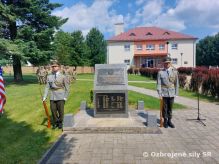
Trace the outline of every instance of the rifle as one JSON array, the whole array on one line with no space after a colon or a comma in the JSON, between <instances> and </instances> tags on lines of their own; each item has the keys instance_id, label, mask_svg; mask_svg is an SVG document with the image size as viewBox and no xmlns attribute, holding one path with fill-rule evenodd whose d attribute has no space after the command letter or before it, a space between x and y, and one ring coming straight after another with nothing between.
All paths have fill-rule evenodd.
<instances>
[{"instance_id":1,"label":"rifle","mask_svg":"<svg viewBox=\"0 0 219 164\"><path fill-rule=\"evenodd\" d=\"M163 127L164 120L163 119L163 99L164 98L160 99L160 127Z\"/></svg>"},{"instance_id":2,"label":"rifle","mask_svg":"<svg viewBox=\"0 0 219 164\"><path fill-rule=\"evenodd\" d=\"M43 104L47 118L47 128L51 128L51 123L49 114L47 105L45 101L43 101ZM40 88L39 88L42 101L43 99L42 93Z\"/></svg>"}]
</instances>

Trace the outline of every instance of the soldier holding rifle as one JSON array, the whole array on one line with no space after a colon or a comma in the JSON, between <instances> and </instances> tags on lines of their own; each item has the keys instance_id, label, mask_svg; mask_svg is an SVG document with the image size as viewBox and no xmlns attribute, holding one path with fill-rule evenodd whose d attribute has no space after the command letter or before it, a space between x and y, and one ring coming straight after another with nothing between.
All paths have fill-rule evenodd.
<instances>
[{"instance_id":1,"label":"soldier holding rifle","mask_svg":"<svg viewBox=\"0 0 219 164\"><path fill-rule=\"evenodd\" d=\"M164 120L163 126L165 127L163 128L168 128L168 126L172 128L176 128L175 127L171 120L172 118L172 108L174 100L174 96L175 98L178 94L179 83L178 82L178 74L177 69L171 66L171 59L170 57L166 57L164 60L163 65L164 63L164 68L158 72L157 81L157 91L162 103L164 104L161 104L162 108L162 113L161 113Z\"/></svg>"},{"instance_id":2,"label":"soldier holding rifle","mask_svg":"<svg viewBox=\"0 0 219 164\"><path fill-rule=\"evenodd\" d=\"M47 81L43 98L43 101L45 101L49 91L50 89L50 107L52 115L53 121L53 128L59 127L57 128L62 129L64 113L64 107L65 101L66 101L69 94L69 92L70 84L68 79L65 75L61 74L60 69L60 65L57 61L53 61L51 64L52 70L52 74L47 77Z\"/></svg>"}]
</instances>

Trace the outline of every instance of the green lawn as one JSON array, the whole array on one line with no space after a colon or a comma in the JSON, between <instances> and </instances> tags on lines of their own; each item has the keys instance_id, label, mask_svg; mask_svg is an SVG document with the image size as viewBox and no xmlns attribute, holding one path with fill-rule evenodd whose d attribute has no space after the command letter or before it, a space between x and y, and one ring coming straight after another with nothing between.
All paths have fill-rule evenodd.
<instances>
[{"instance_id":1,"label":"green lawn","mask_svg":"<svg viewBox=\"0 0 219 164\"><path fill-rule=\"evenodd\" d=\"M12 77L5 76L6 86L7 102L5 108L5 113L0 119L0 163L36 163L42 156L45 152L57 139L60 135L61 131L57 129L57 130L48 129L46 126L46 119L45 112L43 108L40 96L40 90L43 91L45 86L37 84L37 80L35 75L25 75L24 77L25 81L17 84L13 83ZM80 107L80 103L83 99L90 103L90 91L93 87L93 82L85 81L77 81L71 84L71 92L67 102L65 106L65 113L76 113ZM129 102L130 108L135 109L137 106L137 101L142 99L145 103L145 109L159 109L159 100L155 98L141 94L135 92L129 91ZM175 108L185 108L180 105L176 105ZM93 77L85 74L80 77ZM47 99L47 104L49 107L49 103Z\"/></svg>"},{"instance_id":2,"label":"green lawn","mask_svg":"<svg viewBox=\"0 0 219 164\"><path fill-rule=\"evenodd\" d=\"M129 74L128 77L128 81L152 81L150 78L139 75Z\"/></svg>"},{"instance_id":3,"label":"green lawn","mask_svg":"<svg viewBox=\"0 0 219 164\"><path fill-rule=\"evenodd\" d=\"M84 74L78 74L77 77L79 79L94 79L94 74L88 73Z\"/></svg>"},{"instance_id":4,"label":"green lawn","mask_svg":"<svg viewBox=\"0 0 219 164\"><path fill-rule=\"evenodd\" d=\"M51 146L54 141L56 141L61 132L60 130L54 130L46 128L46 118L42 104L40 96L40 88L43 92L44 87L37 84L36 77L32 75L24 76L25 80L26 81L18 84L13 84L11 77L5 77L6 82L7 102L5 108L5 113L0 119L0 163L36 163L40 159L47 149ZM65 113L76 113L79 109L81 100L89 101L89 91L93 86L93 82L88 82L78 81L73 83L71 87L71 93L65 107ZM49 107L49 103L47 100L47 104Z\"/></svg>"},{"instance_id":5,"label":"green lawn","mask_svg":"<svg viewBox=\"0 0 219 164\"><path fill-rule=\"evenodd\" d=\"M133 91L129 91L128 94L129 104L130 108L135 109L137 108L137 104L136 101L139 100L143 100L144 102L144 107L147 109L152 109L159 110L160 108L160 106L159 99L156 98L151 96L147 96L143 94L138 93ZM173 107L175 109L185 109L186 107L180 104L176 104L176 102Z\"/></svg>"},{"instance_id":6,"label":"green lawn","mask_svg":"<svg viewBox=\"0 0 219 164\"><path fill-rule=\"evenodd\" d=\"M154 81L150 79L150 78L139 75L129 74L128 76L128 80L131 81ZM94 74L88 74L90 73L86 74L78 74L77 77L79 79L94 79Z\"/></svg>"},{"instance_id":7,"label":"green lawn","mask_svg":"<svg viewBox=\"0 0 219 164\"><path fill-rule=\"evenodd\" d=\"M181 87L179 90L179 96L181 96L193 99L197 99L197 94L194 92L182 89ZM129 85L130 85L143 88L154 90L156 90L156 83L129 83ZM206 101L209 102L218 102L219 100L217 100L211 97L203 95L200 95L200 100Z\"/></svg>"}]
</instances>

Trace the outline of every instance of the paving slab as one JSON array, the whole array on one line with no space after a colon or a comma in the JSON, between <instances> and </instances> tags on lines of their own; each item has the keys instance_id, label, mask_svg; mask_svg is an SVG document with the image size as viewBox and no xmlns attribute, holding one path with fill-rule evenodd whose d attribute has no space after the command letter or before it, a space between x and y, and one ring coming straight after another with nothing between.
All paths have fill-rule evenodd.
<instances>
[{"instance_id":1,"label":"paving slab","mask_svg":"<svg viewBox=\"0 0 219 164\"><path fill-rule=\"evenodd\" d=\"M172 163L183 164L199 164L203 163L210 164L219 163L219 105L215 103L211 103L201 102L201 118L207 119L203 122L207 125L205 126L196 120L190 121L187 119L197 118L196 100L185 100L181 99L182 104L190 106L188 109L176 110L173 111L173 122L177 128L172 129L170 128L165 129L157 127L161 133L150 133L149 131L139 132L133 129L147 128L144 123L145 119L143 114L139 114L132 110L129 114L130 118L98 118L92 119L92 111L87 111L79 112L75 117L75 129L78 133L71 131L64 131L63 134L50 150L49 149L38 163L68 163L87 164L91 163L100 164L105 163L116 164L126 163L135 164L139 163L146 164L155 164L159 163L166 164ZM150 112L151 114L155 114L159 119L159 111L149 110L144 113ZM122 132L122 127L128 131ZM100 128L99 132L94 132L96 131ZM129 127L131 130L127 130Z\"/></svg>"}]
</instances>

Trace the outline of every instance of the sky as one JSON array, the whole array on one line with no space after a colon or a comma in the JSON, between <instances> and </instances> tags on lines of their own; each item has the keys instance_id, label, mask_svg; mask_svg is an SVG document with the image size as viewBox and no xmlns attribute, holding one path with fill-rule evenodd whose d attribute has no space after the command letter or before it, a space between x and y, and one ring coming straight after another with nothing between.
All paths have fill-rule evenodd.
<instances>
[{"instance_id":1,"label":"sky","mask_svg":"<svg viewBox=\"0 0 219 164\"><path fill-rule=\"evenodd\" d=\"M114 24L124 22L124 31L137 27L147 27L154 26L187 34L191 35L200 39L210 35L211 36L217 34L219 31L219 0L50 0L50 2L55 3L59 3L63 4L63 6L53 11L52 14L58 16L65 18L68 18L68 22L64 24L61 28L64 31L68 32L72 32L76 30L81 30L85 36L91 28L95 27L99 29L104 35L105 39L109 39L110 37L114 36Z\"/></svg>"}]
</instances>

